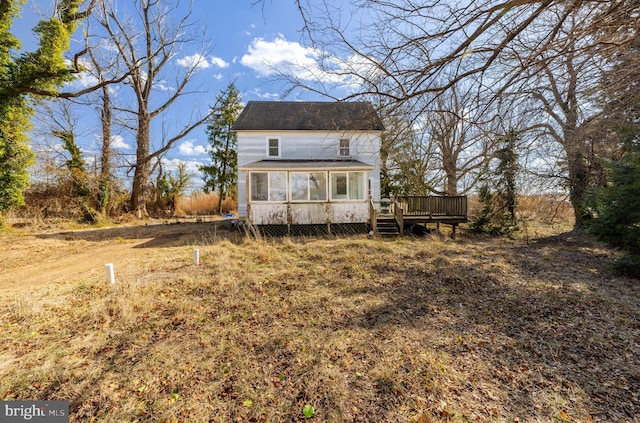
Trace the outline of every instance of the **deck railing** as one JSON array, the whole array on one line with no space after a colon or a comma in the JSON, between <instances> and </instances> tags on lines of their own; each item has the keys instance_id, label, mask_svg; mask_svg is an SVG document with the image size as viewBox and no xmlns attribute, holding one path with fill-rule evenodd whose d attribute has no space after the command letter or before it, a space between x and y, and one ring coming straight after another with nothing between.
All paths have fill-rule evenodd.
<instances>
[{"instance_id":1,"label":"deck railing","mask_svg":"<svg viewBox=\"0 0 640 423\"><path fill-rule=\"evenodd\" d=\"M403 209L405 216L422 216L426 215L437 216L467 216L467 196L400 196L395 199L396 203Z\"/></svg>"}]
</instances>

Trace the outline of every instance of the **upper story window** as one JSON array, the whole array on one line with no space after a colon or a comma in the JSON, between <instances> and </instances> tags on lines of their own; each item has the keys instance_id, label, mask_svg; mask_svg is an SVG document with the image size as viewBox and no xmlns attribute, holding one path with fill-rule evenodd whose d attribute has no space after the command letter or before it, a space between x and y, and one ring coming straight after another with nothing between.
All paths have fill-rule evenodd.
<instances>
[{"instance_id":1,"label":"upper story window","mask_svg":"<svg viewBox=\"0 0 640 423\"><path fill-rule=\"evenodd\" d=\"M280 157L280 138L268 138L267 141L267 157Z\"/></svg>"},{"instance_id":2,"label":"upper story window","mask_svg":"<svg viewBox=\"0 0 640 423\"><path fill-rule=\"evenodd\" d=\"M350 140L348 139L340 139L339 143L339 147L338 156L341 157L349 157L351 156L350 151Z\"/></svg>"}]
</instances>

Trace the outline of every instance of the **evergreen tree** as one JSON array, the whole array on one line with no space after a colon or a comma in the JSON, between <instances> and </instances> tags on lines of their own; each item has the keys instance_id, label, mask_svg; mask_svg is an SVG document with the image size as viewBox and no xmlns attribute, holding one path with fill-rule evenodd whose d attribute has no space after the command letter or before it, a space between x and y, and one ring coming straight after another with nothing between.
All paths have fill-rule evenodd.
<instances>
[{"instance_id":1,"label":"evergreen tree","mask_svg":"<svg viewBox=\"0 0 640 423\"><path fill-rule=\"evenodd\" d=\"M620 273L640 278L640 133L626 140L626 151L622 158L607 164L609 180L608 187L596 191L592 203L595 218L590 221L588 231L599 239L614 247L622 249L628 254L614 263L614 270Z\"/></svg>"},{"instance_id":2,"label":"evergreen tree","mask_svg":"<svg viewBox=\"0 0 640 423\"><path fill-rule=\"evenodd\" d=\"M183 162L179 162L177 168L177 175L173 176L170 172L160 172L157 182L157 187L160 198L160 203L163 207L168 208L172 216L175 215L177 198L184 193L190 181L190 176L187 171L186 164Z\"/></svg>"},{"instance_id":3,"label":"evergreen tree","mask_svg":"<svg viewBox=\"0 0 640 423\"><path fill-rule=\"evenodd\" d=\"M502 147L496 152L496 156L499 162L495 172L497 177L497 195L500 199L504 224L507 227L516 227L516 217L515 210L517 202L517 175L520 169L516 148L519 138L519 134L512 128L507 131L500 142Z\"/></svg>"},{"instance_id":4,"label":"evergreen tree","mask_svg":"<svg viewBox=\"0 0 640 423\"><path fill-rule=\"evenodd\" d=\"M64 52L69 49L70 38L74 31L78 20L84 18L88 12L81 13L77 11L84 0L62 0L57 3L55 16L47 20L42 20L33 31L39 36L39 48L34 52L27 52L16 55L21 46L19 41L10 31L14 19L18 14L25 0L0 0L0 219L7 210L24 202L22 193L28 184L27 168L33 161L33 154L29 147L28 133L31 127L30 119L32 112L29 95L44 96L55 96L59 86L72 79L77 69L70 68L64 60Z\"/></svg>"},{"instance_id":5,"label":"evergreen tree","mask_svg":"<svg viewBox=\"0 0 640 423\"><path fill-rule=\"evenodd\" d=\"M222 200L227 196L236 194L234 188L237 181L237 134L231 130L242 108L239 91L232 82L217 98L216 107L213 112L211 121L207 124L207 132L211 147L209 153L211 160L211 166L201 166L200 170L205 174L204 192L208 193L215 190L219 196L218 213L222 213Z\"/></svg>"},{"instance_id":6,"label":"evergreen tree","mask_svg":"<svg viewBox=\"0 0 640 423\"><path fill-rule=\"evenodd\" d=\"M520 169L516 149L519 138L518 132L510 128L499 140L501 148L494 153L498 163L494 170L489 171L478 191L478 197L483 207L480 213L470 224L471 229L480 232L496 234L504 234L518 230L517 219L515 211L517 203L517 176Z\"/></svg>"},{"instance_id":7,"label":"evergreen tree","mask_svg":"<svg viewBox=\"0 0 640 423\"><path fill-rule=\"evenodd\" d=\"M604 88L603 111L599 125L608 132L602 136L610 136L612 132L618 142L613 145L621 146L620 155L603 161L606 169L604 186L591 190L592 195L588 203L593 218L588 222L587 231L609 245L623 250L627 253L613 264L614 270L619 273L640 278L640 90L640 76L637 71L639 63L640 41L636 38L628 48L615 58L615 65L601 83Z\"/></svg>"}]
</instances>

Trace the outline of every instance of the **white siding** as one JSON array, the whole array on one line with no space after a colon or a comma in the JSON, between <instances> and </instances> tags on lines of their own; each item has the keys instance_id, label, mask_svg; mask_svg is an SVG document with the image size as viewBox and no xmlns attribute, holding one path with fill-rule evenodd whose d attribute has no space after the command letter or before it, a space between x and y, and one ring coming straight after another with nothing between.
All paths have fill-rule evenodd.
<instances>
[{"instance_id":1,"label":"white siding","mask_svg":"<svg viewBox=\"0 0 640 423\"><path fill-rule=\"evenodd\" d=\"M312 204L308 203L300 204L293 203L289 204L252 204L250 208L250 220L257 225L270 224L324 224L329 222L334 223L362 223L367 221L369 212L368 203L364 202L349 202L345 203L320 203Z\"/></svg>"},{"instance_id":2,"label":"white siding","mask_svg":"<svg viewBox=\"0 0 640 423\"><path fill-rule=\"evenodd\" d=\"M251 221L255 224L259 225L270 224L287 224L288 216L286 204L251 204Z\"/></svg>"},{"instance_id":3,"label":"white siding","mask_svg":"<svg viewBox=\"0 0 640 423\"><path fill-rule=\"evenodd\" d=\"M280 138L281 160L325 160L338 159L339 139L344 138L350 139L350 147L351 159L362 162L373 167L367 176L371 184L371 193L375 203L380 201L380 132L376 131L366 132L344 132L340 131L330 132L304 131L238 131L238 167L241 168L253 162L267 159L266 148L268 138ZM245 172L239 172L238 179L238 212L240 217L247 217L247 180Z\"/></svg>"}]
</instances>

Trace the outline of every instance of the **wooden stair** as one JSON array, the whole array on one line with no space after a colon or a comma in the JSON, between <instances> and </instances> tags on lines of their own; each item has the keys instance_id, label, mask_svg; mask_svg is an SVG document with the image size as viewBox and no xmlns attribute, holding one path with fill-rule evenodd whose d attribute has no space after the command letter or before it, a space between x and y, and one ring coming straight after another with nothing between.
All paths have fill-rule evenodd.
<instances>
[{"instance_id":1,"label":"wooden stair","mask_svg":"<svg viewBox=\"0 0 640 423\"><path fill-rule=\"evenodd\" d=\"M396 237L401 235L398 225L394 217L379 216L377 219L377 231L380 236L385 237Z\"/></svg>"}]
</instances>

